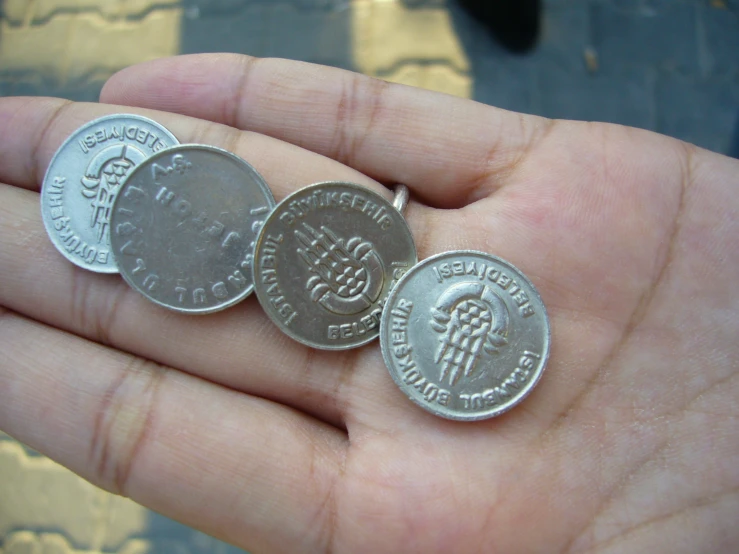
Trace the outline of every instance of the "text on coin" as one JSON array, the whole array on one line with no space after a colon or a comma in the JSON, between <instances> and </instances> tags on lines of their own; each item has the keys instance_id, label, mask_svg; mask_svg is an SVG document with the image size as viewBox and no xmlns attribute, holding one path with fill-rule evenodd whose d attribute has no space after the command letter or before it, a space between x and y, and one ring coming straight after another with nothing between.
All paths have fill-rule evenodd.
<instances>
[{"instance_id":1,"label":"text on coin","mask_svg":"<svg viewBox=\"0 0 739 554\"><path fill-rule=\"evenodd\" d=\"M317 189L308 196L291 201L280 215L280 219L288 225L293 225L296 221L317 210L325 208L338 208L344 210L353 210L363 213L379 225L382 230L388 230L392 225L392 220L386 209L371 200L365 195L358 193L342 192Z\"/></svg>"},{"instance_id":2,"label":"text on coin","mask_svg":"<svg viewBox=\"0 0 739 554\"><path fill-rule=\"evenodd\" d=\"M459 397L463 404L462 408L466 410L479 410L505 403L526 384L536 363L540 356L531 352L525 351L521 357L518 366L513 371L499 386L474 394L460 394Z\"/></svg>"},{"instance_id":3,"label":"text on coin","mask_svg":"<svg viewBox=\"0 0 739 554\"><path fill-rule=\"evenodd\" d=\"M268 234L265 238L261 246L259 270L259 274L261 281L266 287L266 292L269 298L270 303L283 319L285 325L289 325L298 316L292 305L288 303L279 285L276 269L276 260L275 256L284 240L283 235L273 236Z\"/></svg>"},{"instance_id":4,"label":"text on coin","mask_svg":"<svg viewBox=\"0 0 739 554\"><path fill-rule=\"evenodd\" d=\"M400 298L394 305L390 313L392 317L390 334L391 338L391 347L392 353L395 358L395 363L402 373L401 377L403 381L419 391L423 398L430 403L435 402L440 405L447 406L451 399L451 394L448 390L441 388L435 384L428 381L418 370L412 358L413 348L408 341L408 323L413 307L413 302Z\"/></svg>"},{"instance_id":5,"label":"text on coin","mask_svg":"<svg viewBox=\"0 0 739 554\"><path fill-rule=\"evenodd\" d=\"M371 313L354 322L340 325L329 325L327 329L328 331L328 340L334 340L347 339L360 337L365 335L370 331L379 327L380 317L382 312L382 308L377 308Z\"/></svg>"},{"instance_id":6,"label":"text on coin","mask_svg":"<svg viewBox=\"0 0 739 554\"><path fill-rule=\"evenodd\" d=\"M167 144L160 139L157 135L145 129L135 126L120 125L107 128L99 129L93 133L86 135L79 143L81 150L86 153L99 144L112 140L124 141L126 139L137 142L150 148L154 153L167 147Z\"/></svg>"},{"instance_id":7,"label":"text on coin","mask_svg":"<svg viewBox=\"0 0 739 554\"><path fill-rule=\"evenodd\" d=\"M486 279L490 282L495 283L501 289L507 292L512 298L518 309L522 317L530 317L536 313L527 294L516 281L501 271L482 263L479 264L474 261L456 261L451 263L445 263L433 267L432 270L439 283L443 283L445 279L448 279L461 276L473 276L482 281Z\"/></svg>"}]
</instances>

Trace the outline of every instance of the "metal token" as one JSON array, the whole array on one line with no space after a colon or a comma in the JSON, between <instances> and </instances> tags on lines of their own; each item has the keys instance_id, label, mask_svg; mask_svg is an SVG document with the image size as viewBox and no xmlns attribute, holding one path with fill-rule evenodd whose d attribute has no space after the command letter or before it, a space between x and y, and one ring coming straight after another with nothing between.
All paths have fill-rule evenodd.
<instances>
[{"instance_id":1,"label":"metal token","mask_svg":"<svg viewBox=\"0 0 739 554\"><path fill-rule=\"evenodd\" d=\"M409 190L407 186L403 184L397 184L394 188L394 194L393 205L400 213L404 215L409 201Z\"/></svg>"},{"instance_id":2,"label":"metal token","mask_svg":"<svg viewBox=\"0 0 739 554\"><path fill-rule=\"evenodd\" d=\"M395 287L389 296L381 320L380 340L383 357L393 379L410 399L425 409L443 418L472 421L497 416L519 403L536 385L546 364L550 348L550 325L545 307L534 285L516 268L502 259L477 251L452 251L428 258L409 271Z\"/></svg>"},{"instance_id":3,"label":"metal token","mask_svg":"<svg viewBox=\"0 0 739 554\"><path fill-rule=\"evenodd\" d=\"M203 314L225 309L248 296L253 291L252 264L254 241L264 219L275 205L271 191L257 171L241 158L224 150L206 145L180 145L152 156L132 171L124 183L115 203L111 220L111 242L113 254L123 277L132 287L157 304L182 313Z\"/></svg>"},{"instance_id":4,"label":"metal token","mask_svg":"<svg viewBox=\"0 0 739 554\"><path fill-rule=\"evenodd\" d=\"M254 266L256 294L265 311L277 326L292 338L311 347L329 350L340 350L361 346L377 337L383 304L393 284L417 262L416 248L409 228L404 218L392 204L370 189L352 183L328 182L309 186L294 193L281 202L267 219L257 241Z\"/></svg>"},{"instance_id":5,"label":"metal token","mask_svg":"<svg viewBox=\"0 0 739 554\"><path fill-rule=\"evenodd\" d=\"M132 169L154 153L180 143L168 130L148 118L129 114L117 114L99 118L84 125L67 138L52 158L42 184L41 201L43 222L53 244L68 260L81 267L98 273L114 273L118 271L110 251L110 217L112 206L122 181Z\"/></svg>"}]
</instances>

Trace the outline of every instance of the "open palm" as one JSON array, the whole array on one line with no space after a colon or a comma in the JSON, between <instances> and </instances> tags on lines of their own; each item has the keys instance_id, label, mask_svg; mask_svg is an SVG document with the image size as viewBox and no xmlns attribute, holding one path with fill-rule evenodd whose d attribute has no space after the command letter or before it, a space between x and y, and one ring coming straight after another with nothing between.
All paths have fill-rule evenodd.
<instances>
[{"instance_id":1,"label":"open palm","mask_svg":"<svg viewBox=\"0 0 739 554\"><path fill-rule=\"evenodd\" d=\"M739 339L739 163L656 134L611 125L550 121L370 79L339 70L286 61L210 55L163 60L123 70L106 85L101 101L138 108L23 98L0 99L0 181L0 320L0 428L101 486L255 552L729 552L739 548ZM268 321L254 298L222 313L201 317L180 316L150 304L116 277L91 274L72 266L56 252L43 231L37 191L51 156L70 132L94 117L121 111L141 112L168 127L183 142L201 142L229 149L256 166L279 199L310 182L348 180L388 193L381 184L406 183L414 195L406 214L422 258L449 249L479 249L507 259L523 270L539 289L552 319L552 353L541 383L525 402L500 418L474 423L451 422L431 416L407 400L384 368L378 343L342 353L313 351L286 338Z\"/></svg>"}]
</instances>

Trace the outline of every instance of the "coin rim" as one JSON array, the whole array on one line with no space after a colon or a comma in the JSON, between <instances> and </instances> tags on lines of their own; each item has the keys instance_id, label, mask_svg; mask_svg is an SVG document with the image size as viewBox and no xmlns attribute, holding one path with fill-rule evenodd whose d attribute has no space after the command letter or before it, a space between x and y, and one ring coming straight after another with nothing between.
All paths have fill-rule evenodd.
<instances>
[{"instance_id":1,"label":"coin rim","mask_svg":"<svg viewBox=\"0 0 739 554\"><path fill-rule=\"evenodd\" d=\"M157 159L161 156L182 150L193 151L208 151L224 155L233 159L238 163L244 164L254 173L257 183L265 194L270 208L269 216L275 208L276 204L272 192L263 176L248 162L239 156L222 148L209 145L193 143L186 143L163 149L146 159L127 176L120 189L124 188L131 176L135 175L138 169L145 166L150 159ZM246 299L255 289L254 282L238 296L218 306L201 309L182 309L163 302L148 295L121 270L120 274L130 287L153 303L178 313L190 315L205 315L219 312L233 306ZM111 248L116 264L120 269L119 256L112 244L113 238L111 233ZM120 195L116 195L113 205L114 214Z\"/></svg>"},{"instance_id":2,"label":"coin rim","mask_svg":"<svg viewBox=\"0 0 739 554\"><path fill-rule=\"evenodd\" d=\"M363 338L360 342L335 346L316 343L290 332L276 322L260 296L260 289L256 286L257 280L258 254L264 233L271 219L277 217L278 210L283 203L287 203L292 199L308 190L330 186L338 185L356 190L364 194L368 193L375 196L384 202L384 207L399 215L400 219L405 226L410 237L415 261L413 267L418 264L418 251L413 234L404 215L397 210L391 201L369 187L351 182L334 180L310 184L293 192L280 201L274 209L267 217L255 241L254 258L252 269L255 294L266 315L275 326L292 339L304 345L318 350L333 351L343 351L361 347L378 338L380 333L380 326L378 325L376 332L368 338ZM395 287L389 289L387 300Z\"/></svg>"},{"instance_id":3,"label":"coin rim","mask_svg":"<svg viewBox=\"0 0 739 554\"><path fill-rule=\"evenodd\" d=\"M174 142L173 146L180 145L179 140L165 127L159 123L147 117L134 114L124 113L120 114L110 114L92 120L82 125L70 134L58 148L52 157L48 165L42 181L40 193L40 201L43 223L49 239L58 251L68 260L78 267L98 274L115 274L119 272L115 258L116 267L108 267L96 268L81 263L64 249L55 234L52 220L46 221L51 216L46 214L44 195L53 165L67 145L75 140L80 132L100 123L113 119L129 118L145 122L163 130ZM125 178L121 185L125 184Z\"/></svg>"},{"instance_id":4,"label":"coin rim","mask_svg":"<svg viewBox=\"0 0 739 554\"><path fill-rule=\"evenodd\" d=\"M547 366L551 349L551 324L546 307L538 290L524 272L514 265L503 258L477 250L456 250L436 254L418 263L405 274L393 288L386 300L385 307L391 306L399 295L406 280L411 278L417 272L440 259L463 255L481 256L512 269L528 284L541 305L546 325L546 331L544 339L544 350L540 364L541 368L522 393L507 403L492 410L467 415L455 413L446 413L429 408L429 403L424 403L407 392L406 386L396 373L397 369L392 363L387 340L383 340L388 323L390 310L383 309L380 324L380 345L383 359L391 377L403 394L426 411L443 418L456 421L478 421L492 418L501 415L515 407L525 399L537 385Z\"/></svg>"}]
</instances>

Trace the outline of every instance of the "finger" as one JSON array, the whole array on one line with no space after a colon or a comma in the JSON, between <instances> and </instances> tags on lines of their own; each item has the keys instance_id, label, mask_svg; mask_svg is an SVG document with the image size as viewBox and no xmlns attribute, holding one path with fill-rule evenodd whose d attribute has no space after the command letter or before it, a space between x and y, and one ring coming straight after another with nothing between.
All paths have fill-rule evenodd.
<instances>
[{"instance_id":1,"label":"finger","mask_svg":"<svg viewBox=\"0 0 739 554\"><path fill-rule=\"evenodd\" d=\"M315 182L334 180L346 180L367 186L389 198L387 189L358 172L332 160L279 140L254 133L242 132L227 126L162 112L126 109L125 111L147 116L168 128L182 143L202 143L216 146L232 151L253 165L264 177L278 200L297 189ZM25 188L38 190L49 162L63 141L80 126L98 117L121 112L121 107L86 103L71 103L60 99L11 97L0 100L0 181Z\"/></svg>"},{"instance_id":2,"label":"finger","mask_svg":"<svg viewBox=\"0 0 739 554\"><path fill-rule=\"evenodd\" d=\"M245 395L144 360L123 354L7 312L0 316L0 338L4 355L0 359L0 429L56 460L97 485L133 499L160 512L251 550L290 551L322 550L331 519L331 499L346 444L345 434L283 406Z\"/></svg>"},{"instance_id":3,"label":"finger","mask_svg":"<svg viewBox=\"0 0 739 554\"><path fill-rule=\"evenodd\" d=\"M381 181L405 183L429 203L445 206L458 206L482 197L505 182L520 160L549 127L547 120L513 113L442 94L384 82L343 70L286 60L263 60L239 55L205 54L162 59L128 68L113 76L106 84L100 101L158 109L190 115L269 135L335 159Z\"/></svg>"}]
</instances>

